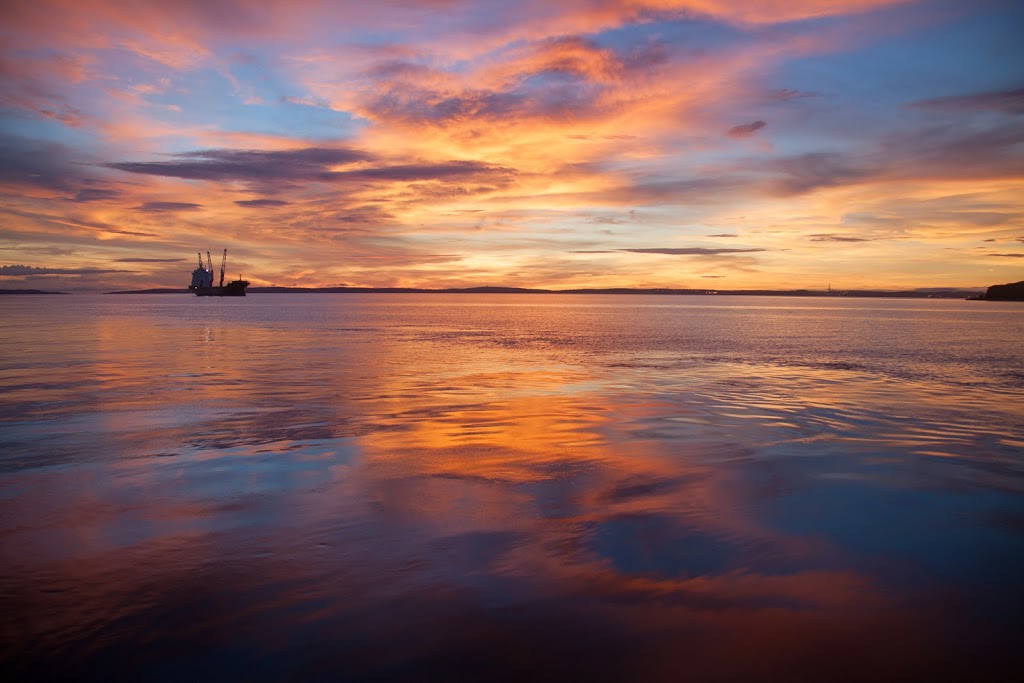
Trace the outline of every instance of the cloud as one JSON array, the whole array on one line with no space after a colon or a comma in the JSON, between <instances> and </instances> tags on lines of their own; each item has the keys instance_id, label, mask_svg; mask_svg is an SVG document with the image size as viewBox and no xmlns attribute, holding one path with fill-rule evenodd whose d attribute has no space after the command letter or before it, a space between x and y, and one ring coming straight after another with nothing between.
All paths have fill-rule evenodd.
<instances>
[{"instance_id":1,"label":"cloud","mask_svg":"<svg viewBox=\"0 0 1024 683\"><path fill-rule=\"evenodd\" d=\"M997 111L1009 114L1024 114L1024 88L1014 90L1000 91L991 91L979 93L949 96L919 100L911 103L910 106L918 109L937 110L956 112L987 111Z\"/></svg>"},{"instance_id":2,"label":"cloud","mask_svg":"<svg viewBox=\"0 0 1024 683\"><path fill-rule=\"evenodd\" d=\"M763 252L768 250L761 248L714 248L690 247L688 248L639 248L619 249L618 251L647 254L684 255L709 256L727 254L744 253Z\"/></svg>"},{"instance_id":3,"label":"cloud","mask_svg":"<svg viewBox=\"0 0 1024 683\"><path fill-rule=\"evenodd\" d=\"M195 211L201 209L202 205L194 203L180 202L170 202L158 201L156 202L147 202L139 206L135 207L135 210L145 212L158 212Z\"/></svg>"},{"instance_id":4,"label":"cloud","mask_svg":"<svg viewBox=\"0 0 1024 683\"><path fill-rule=\"evenodd\" d=\"M220 149L203 150L173 155L176 160L151 162L119 162L103 164L107 167L132 173L200 180L227 181L322 180L330 177L329 169L334 166L368 160L371 155L357 150L342 148L304 148L306 149L271 151Z\"/></svg>"},{"instance_id":5,"label":"cloud","mask_svg":"<svg viewBox=\"0 0 1024 683\"><path fill-rule=\"evenodd\" d=\"M998 257L1011 258L1024 258L1024 253L993 253L988 256Z\"/></svg>"},{"instance_id":6,"label":"cloud","mask_svg":"<svg viewBox=\"0 0 1024 683\"><path fill-rule=\"evenodd\" d=\"M206 150L175 155L176 161L108 163L104 166L128 172L161 176L218 181L314 181L335 183L349 181L377 181L410 182L438 180L466 180L474 178L509 181L517 172L513 169L474 160L455 160L430 163L385 164L336 170L335 166L367 161L372 157L364 152L348 149L309 148L292 151ZM150 202L145 210L180 210L188 207L171 202ZM239 205L266 207L274 200L238 200Z\"/></svg>"},{"instance_id":7,"label":"cloud","mask_svg":"<svg viewBox=\"0 0 1024 683\"><path fill-rule=\"evenodd\" d=\"M727 130L727 135L734 138L744 138L752 135L766 126L766 122L759 120L746 124L737 125Z\"/></svg>"},{"instance_id":8,"label":"cloud","mask_svg":"<svg viewBox=\"0 0 1024 683\"><path fill-rule=\"evenodd\" d=\"M734 233L721 233L717 234L706 235L709 237L722 238L731 238L738 237L738 234Z\"/></svg>"},{"instance_id":9,"label":"cloud","mask_svg":"<svg viewBox=\"0 0 1024 683\"><path fill-rule=\"evenodd\" d=\"M965 126L961 123L924 129L902 141L894 140L892 145L883 147L882 154L901 162L900 167L922 177L988 178L1020 176L1024 171L1024 158L1019 151L1024 139L1024 121L1017 120L1009 123L987 126Z\"/></svg>"},{"instance_id":10,"label":"cloud","mask_svg":"<svg viewBox=\"0 0 1024 683\"><path fill-rule=\"evenodd\" d=\"M610 189L594 195L593 199L598 201L612 199L631 204L639 203L662 204L711 204L727 201L733 195L747 191L751 186L750 181L740 176L723 175L676 180L644 179L629 185Z\"/></svg>"},{"instance_id":11,"label":"cloud","mask_svg":"<svg viewBox=\"0 0 1024 683\"><path fill-rule=\"evenodd\" d=\"M872 239L859 237L847 236L832 234L819 233L810 235L811 241L820 242L863 242L872 241Z\"/></svg>"},{"instance_id":12,"label":"cloud","mask_svg":"<svg viewBox=\"0 0 1024 683\"><path fill-rule=\"evenodd\" d=\"M775 180L770 183L770 190L774 193L786 196L801 194L820 188L838 186L860 182L879 174L882 168L880 164L868 164L852 160L839 153L823 152L815 152L771 160L762 164L761 168L776 174Z\"/></svg>"},{"instance_id":13,"label":"cloud","mask_svg":"<svg viewBox=\"0 0 1024 683\"><path fill-rule=\"evenodd\" d=\"M329 175L331 179L379 180L401 181L407 182L414 181L440 180L494 175L508 177L517 174L514 169L476 161L457 160L446 162L427 164L403 164L335 173Z\"/></svg>"},{"instance_id":14,"label":"cloud","mask_svg":"<svg viewBox=\"0 0 1024 683\"><path fill-rule=\"evenodd\" d=\"M565 137L576 140L633 140L638 139L638 136L621 134L595 135L581 134L570 134Z\"/></svg>"},{"instance_id":15,"label":"cloud","mask_svg":"<svg viewBox=\"0 0 1024 683\"><path fill-rule=\"evenodd\" d=\"M796 89L786 88L767 91L766 97L770 101L779 102L792 101L802 99L821 97L821 93L815 92L801 91Z\"/></svg>"},{"instance_id":16,"label":"cloud","mask_svg":"<svg viewBox=\"0 0 1024 683\"><path fill-rule=\"evenodd\" d=\"M957 122L894 131L878 139L876 144L849 152L824 151L769 158L755 157L719 167L717 172L721 174L715 181L720 186L714 194L720 197L727 184L756 188L770 196L797 196L829 188L906 181L918 182L940 180L1007 180L1024 175L1024 157L1020 152L1024 137L1024 122L981 120L969 123Z\"/></svg>"},{"instance_id":17,"label":"cloud","mask_svg":"<svg viewBox=\"0 0 1024 683\"><path fill-rule=\"evenodd\" d=\"M261 199L245 200L236 200L234 203L240 206L252 208L271 208L283 206L292 204L290 202L283 200L270 199L260 198Z\"/></svg>"},{"instance_id":18,"label":"cloud","mask_svg":"<svg viewBox=\"0 0 1024 683\"><path fill-rule=\"evenodd\" d=\"M83 77L84 69L80 59L55 51L47 54L37 53L28 57L23 53L16 55L0 53L0 106L22 116L38 119L48 119L73 128L82 127L85 118L81 110L71 105L62 91L62 84L79 82Z\"/></svg>"},{"instance_id":19,"label":"cloud","mask_svg":"<svg viewBox=\"0 0 1024 683\"><path fill-rule=\"evenodd\" d=\"M184 261L186 259L176 258L155 258L130 257L126 258L122 258L114 259L115 262L122 263L175 263Z\"/></svg>"},{"instance_id":20,"label":"cloud","mask_svg":"<svg viewBox=\"0 0 1024 683\"><path fill-rule=\"evenodd\" d=\"M533 122L577 124L581 121L599 121L603 113L616 105L606 96L627 79L630 72L653 68L655 63L667 59L663 53L652 48L622 55L577 35L536 39L521 45L513 44L498 51L490 63L464 78L417 64L390 61L373 67L367 74L371 79L358 97L358 109L368 118L378 123L403 126L429 126L444 130L466 126L480 126L490 122L506 128L511 121L520 126ZM577 131L568 134L578 139L618 140L630 137L590 136Z\"/></svg>"},{"instance_id":21,"label":"cloud","mask_svg":"<svg viewBox=\"0 0 1024 683\"><path fill-rule=\"evenodd\" d=\"M0 133L0 183L39 188L71 193L84 174L67 160L73 156L72 150L60 143L39 141Z\"/></svg>"},{"instance_id":22,"label":"cloud","mask_svg":"<svg viewBox=\"0 0 1024 683\"><path fill-rule=\"evenodd\" d=\"M121 191L111 189L89 188L85 188L78 191L72 201L81 203L114 199L121 196Z\"/></svg>"},{"instance_id":23,"label":"cloud","mask_svg":"<svg viewBox=\"0 0 1024 683\"><path fill-rule=\"evenodd\" d=\"M0 267L0 276L11 276L20 277L42 275L83 275L117 273L127 273L131 271L111 269L89 268L68 268L36 267L21 265L6 265Z\"/></svg>"}]
</instances>

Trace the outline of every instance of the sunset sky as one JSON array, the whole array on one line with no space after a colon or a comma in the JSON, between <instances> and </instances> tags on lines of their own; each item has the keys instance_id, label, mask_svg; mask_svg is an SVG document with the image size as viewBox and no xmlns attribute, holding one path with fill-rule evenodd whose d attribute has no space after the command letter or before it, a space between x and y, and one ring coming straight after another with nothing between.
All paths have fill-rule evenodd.
<instances>
[{"instance_id":1,"label":"sunset sky","mask_svg":"<svg viewBox=\"0 0 1024 683\"><path fill-rule=\"evenodd\" d=\"M198 252L229 250L228 272L258 285L454 287L488 285L531 287L858 288L979 287L1024 279L1024 8L1020 1L754 0L363 0L181 0L174 2L102 2L94 0L12 0L0 12L0 288L90 291L186 286Z\"/></svg>"}]
</instances>

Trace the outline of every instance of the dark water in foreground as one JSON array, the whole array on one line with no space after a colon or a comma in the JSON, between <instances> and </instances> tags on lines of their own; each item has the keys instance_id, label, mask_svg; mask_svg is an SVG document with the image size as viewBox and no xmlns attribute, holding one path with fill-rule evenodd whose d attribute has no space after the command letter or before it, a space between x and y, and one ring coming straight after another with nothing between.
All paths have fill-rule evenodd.
<instances>
[{"instance_id":1,"label":"dark water in foreground","mask_svg":"<svg viewBox=\"0 0 1024 683\"><path fill-rule=\"evenodd\" d=\"M154 296L6 297L0 304L0 628L3 668L21 678L204 680L992 680L1024 673L1024 305L988 302L710 297L443 295L266 295L231 301Z\"/></svg>"}]
</instances>

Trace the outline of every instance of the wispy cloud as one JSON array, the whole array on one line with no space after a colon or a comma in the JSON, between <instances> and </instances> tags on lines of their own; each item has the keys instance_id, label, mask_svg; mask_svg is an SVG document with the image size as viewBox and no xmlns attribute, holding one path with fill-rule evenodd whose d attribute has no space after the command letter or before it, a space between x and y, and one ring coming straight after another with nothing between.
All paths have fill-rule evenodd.
<instances>
[{"instance_id":1,"label":"wispy cloud","mask_svg":"<svg viewBox=\"0 0 1024 683\"><path fill-rule=\"evenodd\" d=\"M686 248L638 248L620 249L619 251L644 254L682 255L686 256L714 256L728 254L763 252L768 250L761 248L716 248L688 247Z\"/></svg>"},{"instance_id":2,"label":"wispy cloud","mask_svg":"<svg viewBox=\"0 0 1024 683\"><path fill-rule=\"evenodd\" d=\"M103 201L117 198L121 195L120 191L112 189L92 188L83 188L77 192L72 201L79 202L86 202Z\"/></svg>"},{"instance_id":3,"label":"wispy cloud","mask_svg":"<svg viewBox=\"0 0 1024 683\"><path fill-rule=\"evenodd\" d=\"M154 258L132 257L126 257L124 258L120 258L114 259L114 262L121 263L176 263L184 261L186 259L178 258Z\"/></svg>"},{"instance_id":4,"label":"wispy cloud","mask_svg":"<svg viewBox=\"0 0 1024 683\"><path fill-rule=\"evenodd\" d=\"M770 101L784 102L801 100L811 98L822 97L821 93L815 92L808 92L790 88L784 88L767 91L766 99Z\"/></svg>"},{"instance_id":5,"label":"wispy cloud","mask_svg":"<svg viewBox=\"0 0 1024 683\"><path fill-rule=\"evenodd\" d=\"M822 242L842 242L846 243L853 242L862 242L873 241L869 238L831 234L810 234L811 241Z\"/></svg>"},{"instance_id":6,"label":"wispy cloud","mask_svg":"<svg viewBox=\"0 0 1024 683\"><path fill-rule=\"evenodd\" d=\"M748 137L767 126L765 121L758 120L753 122L734 126L727 131L727 136L735 138L743 138Z\"/></svg>"},{"instance_id":7,"label":"wispy cloud","mask_svg":"<svg viewBox=\"0 0 1024 683\"><path fill-rule=\"evenodd\" d=\"M302 150L261 152L246 150L209 150L177 154L177 161L131 162L105 163L107 167L131 173L209 181L267 181L339 183L349 181L394 181L405 182L483 178L508 180L518 172L514 169L475 160L455 160L424 163L368 164L372 156L364 152L348 149L307 148ZM241 206L272 206L273 200L239 200ZM173 206L172 202L150 202L147 206Z\"/></svg>"},{"instance_id":8,"label":"wispy cloud","mask_svg":"<svg viewBox=\"0 0 1024 683\"><path fill-rule=\"evenodd\" d=\"M292 203L284 200L261 198L260 199L246 200L236 200L234 203L240 206L252 208L273 208L290 205L288 204Z\"/></svg>"},{"instance_id":9,"label":"wispy cloud","mask_svg":"<svg viewBox=\"0 0 1024 683\"><path fill-rule=\"evenodd\" d=\"M331 167L369 159L370 155L364 152L350 149L307 148L298 150L268 151L220 149L198 151L176 154L173 161L133 162L113 162L105 164L106 167L131 173L200 180L226 181L247 180L323 180L329 177Z\"/></svg>"},{"instance_id":10,"label":"wispy cloud","mask_svg":"<svg viewBox=\"0 0 1024 683\"><path fill-rule=\"evenodd\" d=\"M88 275L131 272L122 270L99 268L72 268L50 267L37 267L21 265L5 265L0 267L0 276L19 277L45 275Z\"/></svg>"},{"instance_id":11,"label":"wispy cloud","mask_svg":"<svg viewBox=\"0 0 1024 683\"><path fill-rule=\"evenodd\" d=\"M1012 90L996 91L955 95L920 100L910 103L912 107L929 110L938 110L955 112L984 111L998 111L1010 114L1024 114L1024 87Z\"/></svg>"},{"instance_id":12,"label":"wispy cloud","mask_svg":"<svg viewBox=\"0 0 1024 683\"><path fill-rule=\"evenodd\" d=\"M167 212L190 211L196 211L202 208L202 205L196 203L182 202L158 201L146 202L143 204L133 208L137 211L158 213Z\"/></svg>"}]
</instances>

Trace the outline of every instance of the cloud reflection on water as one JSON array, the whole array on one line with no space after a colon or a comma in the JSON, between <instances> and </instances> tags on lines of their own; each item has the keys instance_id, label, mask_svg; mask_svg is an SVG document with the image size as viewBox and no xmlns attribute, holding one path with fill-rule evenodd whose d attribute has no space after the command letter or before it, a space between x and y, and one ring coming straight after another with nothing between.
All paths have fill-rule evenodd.
<instances>
[{"instance_id":1,"label":"cloud reflection on water","mask_svg":"<svg viewBox=\"0 0 1024 683\"><path fill-rule=\"evenodd\" d=\"M7 616L0 619L16 667L171 677L195 674L268 679L340 675L356 680L473 677L617 680L739 679L804 677L857 680L881 676L980 675L1002 668L1019 623L1005 606L1017 585L1020 478L1007 444L1017 409L1006 409L1007 425L972 437L970 415L945 402L925 383L898 383L858 370L697 361L652 350L612 354L547 342L549 331L516 318L525 329L449 331L397 325L354 325L327 309L315 323L279 325L232 320L177 328L158 315L127 328L111 317L73 353L96 374L93 383L64 382L83 373L76 365L17 398L30 414L50 419L6 423L5 431L24 456L2 494L4 557L0 585ZM915 455L920 448L950 451L954 459ZM968 386L959 398L979 399Z\"/></svg>"}]
</instances>

